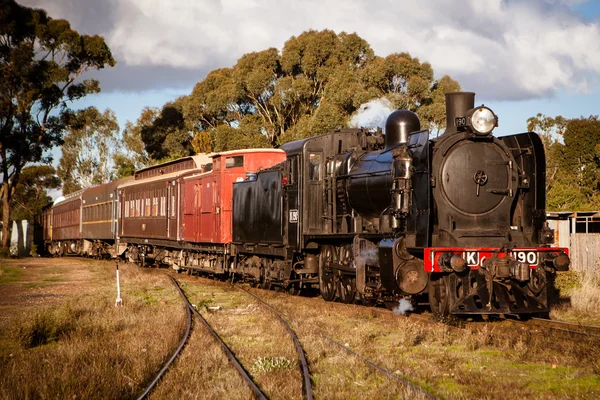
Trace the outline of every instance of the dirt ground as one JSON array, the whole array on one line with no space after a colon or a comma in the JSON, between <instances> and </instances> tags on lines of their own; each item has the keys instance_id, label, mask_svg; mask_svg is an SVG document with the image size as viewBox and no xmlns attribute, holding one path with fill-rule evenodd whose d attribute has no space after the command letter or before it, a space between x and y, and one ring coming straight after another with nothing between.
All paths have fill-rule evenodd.
<instances>
[{"instance_id":1,"label":"dirt ground","mask_svg":"<svg viewBox=\"0 0 600 400\"><path fill-rule=\"evenodd\" d=\"M99 279L93 275L92 260L72 258L51 259L39 258L5 259L0 261L3 273L0 277L0 329L16 313L22 313L44 307L62 304L67 298L71 298L94 289L94 280ZM18 276L18 280L1 279L8 274Z\"/></svg>"}]
</instances>

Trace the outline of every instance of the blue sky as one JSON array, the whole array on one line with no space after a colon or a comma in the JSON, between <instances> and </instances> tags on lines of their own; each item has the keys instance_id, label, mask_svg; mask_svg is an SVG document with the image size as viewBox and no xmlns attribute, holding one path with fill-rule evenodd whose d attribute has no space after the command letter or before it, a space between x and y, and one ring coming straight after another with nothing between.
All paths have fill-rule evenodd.
<instances>
[{"instance_id":1,"label":"blue sky","mask_svg":"<svg viewBox=\"0 0 600 400\"><path fill-rule=\"evenodd\" d=\"M600 114L600 1L562 0L430 0L408 1L386 0L180 0L176 2L160 0L18 0L22 4L46 9L52 17L68 19L79 32L103 35L118 62L116 68L96 73L104 92L89 97L74 106L80 108L93 105L102 110L109 108L115 111L122 129L127 121L135 121L145 106L159 107L181 95L186 95L212 69L230 66L243 54L272 47L281 49L286 40L309 29L355 32L369 42L378 56L406 51L424 61L431 63L437 77L447 74L458 80L465 90L477 92L476 104L484 103L495 111L500 121L496 134L502 135L525 131L527 118L542 113L550 116L561 115L568 118Z\"/></svg>"}]
</instances>

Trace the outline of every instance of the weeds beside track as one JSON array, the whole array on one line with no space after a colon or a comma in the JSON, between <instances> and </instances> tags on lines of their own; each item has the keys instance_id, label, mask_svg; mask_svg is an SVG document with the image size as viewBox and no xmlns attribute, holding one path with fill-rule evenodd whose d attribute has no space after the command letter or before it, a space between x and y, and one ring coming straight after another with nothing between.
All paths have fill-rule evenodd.
<instances>
[{"instance_id":1,"label":"weeds beside track","mask_svg":"<svg viewBox=\"0 0 600 400\"><path fill-rule=\"evenodd\" d=\"M341 344L337 341L331 338L321 331L317 330L322 337L322 338L347 352L351 354L364 363L391 379L411 389L429 399L435 399L435 397L418 387L405 380L398 377L390 372L386 369L379 366L373 362L361 356L356 352ZM278 318L285 323L284 318L288 319L297 325L301 325L299 322L280 312L257 295L243 288L239 285L234 285L235 287L249 294L270 310Z\"/></svg>"},{"instance_id":2,"label":"weeds beside track","mask_svg":"<svg viewBox=\"0 0 600 400\"><path fill-rule=\"evenodd\" d=\"M187 342L189 338L192 326L192 321L191 306L175 279L171 278L175 287L186 304L186 327L182 338L178 346L172 355L162 367L152 381L144 391L138 398L138 400L143 400L150 394L162 377L175 360L182 350Z\"/></svg>"}]
</instances>

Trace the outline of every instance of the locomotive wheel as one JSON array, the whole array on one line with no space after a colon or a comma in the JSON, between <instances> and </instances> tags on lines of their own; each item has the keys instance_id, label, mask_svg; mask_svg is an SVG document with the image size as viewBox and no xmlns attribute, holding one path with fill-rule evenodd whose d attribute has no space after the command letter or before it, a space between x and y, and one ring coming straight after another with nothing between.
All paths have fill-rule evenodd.
<instances>
[{"instance_id":1,"label":"locomotive wheel","mask_svg":"<svg viewBox=\"0 0 600 400\"><path fill-rule=\"evenodd\" d=\"M334 247L328 245L322 247L319 257L319 287L322 298L327 301L334 301L336 293L333 270L330 268L331 264L335 262L336 256Z\"/></svg>"},{"instance_id":2,"label":"locomotive wheel","mask_svg":"<svg viewBox=\"0 0 600 400\"><path fill-rule=\"evenodd\" d=\"M342 303L350 304L354 302L356 295L355 278L347 276L340 276L336 281L336 290L337 296Z\"/></svg>"},{"instance_id":3,"label":"locomotive wheel","mask_svg":"<svg viewBox=\"0 0 600 400\"><path fill-rule=\"evenodd\" d=\"M442 276L434 277L433 274L430 278L429 287L429 301L431 310L434 315L439 318L445 317L449 315L450 304L449 281L448 276Z\"/></svg>"}]
</instances>

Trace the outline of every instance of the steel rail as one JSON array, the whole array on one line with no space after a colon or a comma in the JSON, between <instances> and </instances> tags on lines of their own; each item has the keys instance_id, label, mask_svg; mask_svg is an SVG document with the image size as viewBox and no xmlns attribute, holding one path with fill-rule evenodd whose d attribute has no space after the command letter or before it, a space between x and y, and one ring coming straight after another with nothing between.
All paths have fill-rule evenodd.
<instances>
[{"instance_id":1,"label":"steel rail","mask_svg":"<svg viewBox=\"0 0 600 400\"><path fill-rule=\"evenodd\" d=\"M221 348L231 363L237 370L241 376L248 385L258 400L267 400L266 396L257 385L236 357L232 351L219 336L204 317L193 307L185 295L183 294L188 305L188 309L195 314ZM177 284L179 286L175 278L171 277Z\"/></svg>"},{"instance_id":2,"label":"steel rail","mask_svg":"<svg viewBox=\"0 0 600 400\"><path fill-rule=\"evenodd\" d=\"M532 318L528 321L524 321L525 324L551 329L559 331L587 336L596 338L600 338L600 326L587 325L576 323L572 323L564 321L555 320L542 318Z\"/></svg>"},{"instance_id":3,"label":"steel rail","mask_svg":"<svg viewBox=\"0 0 600 400\"><path fill-rule=\"evenodd\" d=\"M350 353L358 359L381 373L391 379L423 395L428 399L432 400L436 400L437 398L419 387L393 374L385 368L381 367L331 338L329 337L318 328L314 328L324 339ZM281 317L285 317L297 325L301 325L300 323L289 316L281 312L254 294L245 289L241 289L256 297L255 298Z\"/></svg>"},{"instance_id":4,"label":"steel rail","mask_svg":"<svg viewBox=\"0 0 600 400\"><path fill-rule=\"evenodd\" d=\"M600 338L600 326L588 325L577 323L573 323L545 318L534 317L529 319L524 320L518 319L520 317L515 314L507 314L507 320L515 324L519 324L530 329L534 328L538 328L578 335L591 338Z\"/></svg>"},{"instance_id":5,"label":"steel rail","mask_svg":"<svg viewBox=\"0 0 600 400\"><path fill-rule=\"evenodd\" d=\"M301 365L301 370L303 377L303 390L306 400L312 400L313 398L311 378L305 353L295 332L284 319L280 313L256 295L236 284L235 287L247 293L253 297L263 305L267 307L270 311L285 327L292 338L296 348Z\"/></svg>"},{"instance_id":6,"label":"steel rail","mask_svg":"<svg viewBox=\"0 0 600 400\"><path fill-rule=\"evenodd\" d=\"M189 302L185 296L183 292L174 278L170 277L172 280L174 285L177 289L180 295L186 304L186 313L187 325L186 330L177 348L166 363L163 366L149 385L144 391L138 398L138 400L143 400L153 391L155 387L167 370L172 364L184 347L188 340L190 335L192 323L192 316L190 307Z\"/></svg>"}]
</instances>

